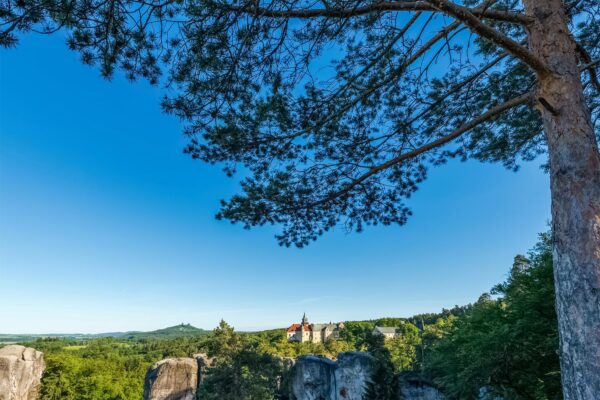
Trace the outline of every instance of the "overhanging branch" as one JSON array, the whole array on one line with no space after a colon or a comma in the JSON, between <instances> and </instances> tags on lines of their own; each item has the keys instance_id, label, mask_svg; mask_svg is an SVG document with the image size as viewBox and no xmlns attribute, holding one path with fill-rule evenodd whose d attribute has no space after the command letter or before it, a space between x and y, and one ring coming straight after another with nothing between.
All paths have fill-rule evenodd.
<instances>
[{"instance_id":1,"label":"overhanging branch","mask_svg":"<svg viewBox=\"0 0 600 400\"><path fill-rule=\"evenodd\" d=\"M367 172L348 183L343 189L339 190L316 202L312 203L309 207L313 207L320 204L327 202L348 194L351 190L371 177L402 162L416 157L426 152L442 146L450 142L483 123L491 120L508 110L531 101L533 97L533 92L527 92L527 93L495 106L479 116L451 132L451 133L411 151L400 155L382 164L376 166L372 166Z\"/></svg>"},{"instance_id":2,"label":"overhanging branch","mask_svg":"<svg viewBox=\"0 0 600 400\"><path fill-rule=\"evenodd\" d=\"M428 1L396 1L394 2L384 1L368 5L354 8L295 9L281 10L275 10L267 8L255 6L228 6L229 10L238 12L249 13L265 17L278 18L293 18L304 19L320 17L335 18L346 18L381 12L406 11L422 11L437 12L441 11ZM522 13L506 11L492 10L478 7L476 8L467 8L472 14L476 16L500 21L526 25L530 23L531 19Z\"/></svg>"},{"instance_id":3,"label":"overhanging branch","mask_svg":"<svg viewBox=\"0 0 600 400\"><path fill-rule=\"evenodd\" d=\"M269 138L269 140L275 139L280 140L292 140L305 134L312 130L317 129L334 120L339 117L366 98L379 90L390 82L399 77L409 67L424 55L428 50L434 46L448 34L456 29L461 25L460 21L455 21L444 27L435 35L426 42L414 53L405 59L383 79L355 96L336 110L317 122L313 126L282 136L275 138ZM345 89L341 87L334 96L338 95ZM265 143L265 140L255 142L254 145ZM336 99L330 96L329 101Z\"/></svg>"},{"instance_id":4,"label":"overhanging branch","mask_svg":"<svg viewBox=\"0 0 600 400\"><path fill-rule=\"evenodd\" d=\"M580 56L580 58L585 64L580 67L581 72L588 71L590 76L590 80L595 89L600 92L600 83L597 72L595 67L600 63L600 60L592 60L590 55L580 43L576 43L576 49Z\"/></svg>"},{"instance_id":5,"label":"overhanging branch","mask_svg":"<svg viewBox=\"0 0 600 400\"><path fill-rule=\"evenodd\" d=\"M473 8L468 8L447 0L428 0L424 1L412 1L380 2L360 7L343 9L335 8L316 9L312 8L300 9L276 10L255 5L239 6L226 6L231 11L252 14L259 17L276 18L296 18L303 19L323 17L332 18L347 18L379 12L404 11L426 11L443 13L452 17L469 27L475 33L495 43L525 63L538 73L546 75L551 72L544 62L534 55L528 49L496 29L486 24L481 20L485 18L528 25L531 21L525 14L515 12L491 10L484 6Z\"/></svg>"},{"instance_id":6,"label":"overhanging branch","mask_svg":"<svg viewBox=\"0 0 600 400\"><path fill-rule=\"evenodd\" d=\"M483 22L479 17L472 13L472 10L447 0L428 0L443 12L461 21L476 33L501 47L522 61L539 74L548 75L550 71L545 63L528 50L528 49L504 34Z\"/></svg>"}]
</instances>

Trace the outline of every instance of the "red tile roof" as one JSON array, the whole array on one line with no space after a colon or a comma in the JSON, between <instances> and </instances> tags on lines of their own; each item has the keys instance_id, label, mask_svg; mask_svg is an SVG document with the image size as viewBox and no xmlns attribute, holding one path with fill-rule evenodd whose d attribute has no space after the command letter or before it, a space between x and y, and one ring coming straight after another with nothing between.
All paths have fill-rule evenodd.
<instances>
[{"instance_id":1,"label":"red tile roof","mask_svg":"<svg viewBox=\"0 0 600 400\"><path fill-rule=\"evenodd\" d=\"M296 332L301 330L302 325L300 324L292 324L287 330L287 332ZM311 328L309 324L305 324L303 328L304 331L311 331Z\"/></svg>"}]
</instances>

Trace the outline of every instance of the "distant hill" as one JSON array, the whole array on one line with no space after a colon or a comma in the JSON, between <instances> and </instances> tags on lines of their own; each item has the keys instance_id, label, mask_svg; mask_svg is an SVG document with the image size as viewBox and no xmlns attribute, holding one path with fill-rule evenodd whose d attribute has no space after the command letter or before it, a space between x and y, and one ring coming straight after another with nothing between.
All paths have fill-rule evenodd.
<instances>
[{"instance_id":1,"label":"distant hill","mask_svg":"<svg viewBox=\"0 0 600 400\"><path fill-rule=\"evenodd\" d=\"M173 326L153 331L147 332L129 332L120 336L125 336L129 338L170 338L188 336L196 336L205 334L209 333L209 331L197 328L189 324L182 324Z\"/></svg>"},{"instance_id":2,"label":"distant hill","mask_svg":"<svg viewBox=\"0 0 600 400\"><path fill-rule=\"evenodd\" d=\"M30 342L42 338L59 338L71 340L87 340L107 337L111 337L133 339L154 338L159 339L163 339L190 336L199 336L211 332L193 326L189 324L182 324L153 331L145 332L140 331L118 332L111 332L95 334L62 334L58 333L52 334L0 334L0 344L17 343Z\"/></svg>"}]
</instances>

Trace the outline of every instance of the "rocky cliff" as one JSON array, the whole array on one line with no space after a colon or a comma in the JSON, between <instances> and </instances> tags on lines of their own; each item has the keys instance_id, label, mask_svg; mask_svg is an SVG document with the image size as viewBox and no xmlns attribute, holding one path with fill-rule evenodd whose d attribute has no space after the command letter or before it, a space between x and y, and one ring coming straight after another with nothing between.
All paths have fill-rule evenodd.
<instances>
[{"instance_id":1,"label":"rocky cliff","mask_svg":"<svg viewBox=\"0 0 600 400\"><path fill-rule=\"evenodd\" d=\"M400 400L445 400L445 396L436 388L416 375L410 374L403 374L398 377L398 395Z\"/></svg>"},{"instance_id":2,"label":"rocky cliff","mask_svg":"<svg viewBox=\"0 0 600 400\"><path fill-rule=\"evenodd\" d=\"M203 380L206 369L210 366L211 361L205 354L198 354L191 358L171 358L159 361L149 368L145 378L143 400L195 400L196 391L199 385Z\"/></svg>"},{"instance_id":3,"label":"rocky cliff","mask_svg":"<svg viewBox=\"0 0 600 400\"><path fill-rule=\"evenodd\" d=\"M298 358L289 376L292 395L292 400L362 400L367 385L370 379L375 363L375 359L367 353L359 352L347 352L338 354L337 362L321 357L311 356L306 356ZM435 387L413 374L403 374L397 377L398 391L398 400L445 400L444 395Z\"/></svg>"},{"instance_id":4,"label":"rocky cliff","mask_svg":"<svg viewBox=\"0 0 600 400\"><path fill-rule=\"evenodd\" d=\"M282 361L291 367L288 374L282 378L286 383L289 393L290 400L361 400L371 376L376 361L370 354L362 352L347 352L339 354L336 361L318 356L303 356L296 359L282 359ZM144 394L144 400L193 400L198 388L211 361L204 355L196 355L195 358L178 358L162 360L151 367L146 376ZM402 375L398 377L398 400L446 400L441 392L415 375Z\"/></svg>"},{"instance_id":5,"label":"rocky cliff","mask_svg":"<svg viewBox=\"0 0 600 400\"><path fill-rule=\"evenodd\" d=\"M305 356L298 358L290 373L290 385L293 397L297 400L361 400L375 362L374 358L366 353L352 352L340 353L337 362L321 357L313 356Z\"/></svg>"},{"instance_id":6,"label":"rocky cliff","mask_svg":"<svg viewBox=\"0 0 600 400\"><path fill-rule=\"evenodd\" d=\"M34 349L18 345L10 345L0 349L0 400L33 400L37 399L42 375L45 368L43 353L39 352Z\"/></svg>"}]
</instances>

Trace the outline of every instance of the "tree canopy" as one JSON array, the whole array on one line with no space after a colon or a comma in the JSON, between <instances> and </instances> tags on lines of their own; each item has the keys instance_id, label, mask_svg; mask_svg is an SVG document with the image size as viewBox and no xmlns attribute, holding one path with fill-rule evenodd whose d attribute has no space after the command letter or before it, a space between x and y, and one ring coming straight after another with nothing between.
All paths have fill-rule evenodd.
<instances>
[{"instance_id":1,"label":"tree canopy","mask_svg":"<svg viewBox=\"0 0 600 400\"><path fill-rule=\"evenodd\" d=\"M337 225L356 232L371 224L404 224L411 214L407 201L432 167L454 158L498 162L515 170L520 162L548 153L551 186L557 304L559 317L563 385L567 399L591 399L599 392L600 318L598 314L600 271L600 153L598 147L600 132L600 84L596 72L600 59L600 5L597 0L398 0L5 0L0 3L0 45L15 46L19 32L51 33L63 29L68 33L68 43L88 64L97 64L106 78L119 68L131 79L142 77L168 88L162 107L183 120L189 141L186 153L210 163L220 163L230 176L243 166L242 192L223 202L218 216L249 227L275 223L283 228L277 237L281 244L303 246Z\"/></svg>"},{"instance_id":2,"label":"tree canopy","mask_svg":"<svg viewBox=\"0 0 600 400\"><path fill-rule=\"evenodd\" d=\"M436 329L438 333L427 351L425 368L429 375L451 398L462 399L475 398L482 387L491 395L499 395L506 399L557 400L562 399L558 351L558 327L555 305L550 235L544 234L528 257L518 256L507 280L493 288L492 293L501 297L493 300L490 295L484 294L465 315L459 318L440 319ZM433 333L432 326L425 330Z\"/></svg>"},{"instance_id":3,"label":"tree canopy","mask_svg":"<svg viewBox=\"0 0 600 400\"><path fill-rule=\"evenodd\" d=\"M243 167L242 193L224 202L218 216L247 226L281 224L280 244L303 246L336 225L359 231L368 224L404 224L411 213L406 201L426 177L428 168L455 158L499 162L515 170L520 160L530 160L547 151L541 120L535 108L553 106L533 97L538 75L548 69L527 46L526 37L532 20L518 0L465 0L459 3L443 0L411 1L328 0L7 0L0 3L0 45L15 46L20 31L52 32L65 28L69 47L80 52L85 63L98 65L106 78L120 69L131 79L144 78L167 87L163 108L185 121L185 133L190 138L186 150L192 157L223 165L228 175ZM588 104L593 114L594 131L599 135L598 82L595 71L600 54L600 6L596 0L568 0L564 5L578 50Z\"/></svg>"}]
</instances>

